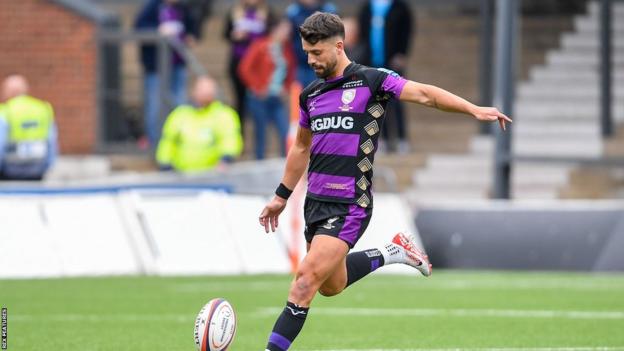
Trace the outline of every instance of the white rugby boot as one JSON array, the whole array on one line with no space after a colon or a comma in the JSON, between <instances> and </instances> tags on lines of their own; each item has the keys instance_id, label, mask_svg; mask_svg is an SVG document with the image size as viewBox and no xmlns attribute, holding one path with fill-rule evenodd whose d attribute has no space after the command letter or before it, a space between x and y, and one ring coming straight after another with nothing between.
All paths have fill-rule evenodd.
<instances>
[{"instance_id":1,"label":"white rugby boot","mask_svg":"<svg viewBox=\"0 0 624 351\"><path fill-rule=\"evenodd\" d=\"M385 246L386 251L384 256L385 264L400 263L406 264L415 268L425 276L430 276L432 272L432 266L426 254L417 248L415 237L413 235L409 235L399 232L394 237L391 243Z\"/></svg>"}]
</instances>

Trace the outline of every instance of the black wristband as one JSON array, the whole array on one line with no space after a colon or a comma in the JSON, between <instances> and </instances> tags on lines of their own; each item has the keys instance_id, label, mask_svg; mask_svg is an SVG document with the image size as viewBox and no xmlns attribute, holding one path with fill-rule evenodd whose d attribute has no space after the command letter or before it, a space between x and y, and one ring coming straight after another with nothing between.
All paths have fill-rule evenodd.
<instances>
[{"instance_id":1,"label":"black wristband","mask_svg":"<svg viewBox=\"0 0 624 351\"><path fill-rule=\"evenodd\" d=\"M282 183L281 182L275 192L276 195L286 200L288 200L288 199L292 193L292 190L290 190Z\"/></svg>"}]
</instances>

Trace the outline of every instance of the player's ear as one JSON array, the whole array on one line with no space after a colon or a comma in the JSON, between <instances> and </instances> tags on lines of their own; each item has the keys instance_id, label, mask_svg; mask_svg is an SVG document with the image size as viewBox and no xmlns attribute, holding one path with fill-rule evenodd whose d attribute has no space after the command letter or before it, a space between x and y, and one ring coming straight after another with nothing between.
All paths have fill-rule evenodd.
<instances>
[{"instance_id":1,"label":"player's ear","mask_svg":"<svg viewBox=\"0 0 624 351\"><path fill-rule=\"evenodd\" d=\"M338 39L335 44L336 50L337 50L337 54L340 55L344 53L344 42L342 39Z\"/></svg>"}]
</instances>

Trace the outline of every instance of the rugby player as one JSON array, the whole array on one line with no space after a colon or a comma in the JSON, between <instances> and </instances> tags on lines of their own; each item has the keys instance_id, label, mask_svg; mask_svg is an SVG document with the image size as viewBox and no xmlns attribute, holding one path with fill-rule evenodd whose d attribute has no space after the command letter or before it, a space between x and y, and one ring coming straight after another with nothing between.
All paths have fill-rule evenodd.
<instances>
[{"instance_id":1,"label":"rugby player","mask_svg":"<svg viewBox=\"0 0 624 351\"><path fill-rule=\"evenodd\" d=\"M311 303L316 293L326 296L334 296L381 266L398 263L410 265L426 276L430 276L432 268L427 256L417 248L414 236L402 233L396 234L387 246L349 253L369 224L373 210L372 181L374 156L388 100L395 98L436 108L445 111L468 114L481 121L498 121L502 130L511 119L493 107L480 107L437 87L408 80L389 70L371 68L351 62L344 52L344 25L337 15L317 12L306 19L300 29L303 47L308 56L308 62L318 78L303 90L300 96L300 119L296 139L287 157L284 175L275 195L262 211L259 220L266 232L275 231L279 224L278 217L285 207L289 196L307 168L308 172L308 188L304 206L305 232L308 252L298 268L290 289L286 306L278 318L268 339L267 351L284 351L288 349L303 327Z\"/></svg>"}]
</instances>

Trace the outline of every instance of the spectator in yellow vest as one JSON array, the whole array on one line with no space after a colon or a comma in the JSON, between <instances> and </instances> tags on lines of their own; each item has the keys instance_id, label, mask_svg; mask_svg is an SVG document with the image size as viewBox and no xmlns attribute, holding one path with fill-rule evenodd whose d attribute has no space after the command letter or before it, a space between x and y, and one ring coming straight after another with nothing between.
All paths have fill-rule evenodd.
<instances>
[{"instance_id":1,"label":"spectator in yellow vest","mask_svg":"<svg viewBox=\"0 0 624 351\"><path fill-rule=\"evenodd\" d=\"M47 102L28 95L29 87L27 80L21 75L13 75L6 78L2 85L2 103L0 107L0 180L41 180L49 168L53 164L58 152L57 143L57 131L54 121L54 113L51 105Z\"/></svg>"},{"instance_id":2,"label":"spectator in yellow vest","mask_svg":"<svg viewBox=\"0 0 624 351\"><path fill-rule=\"evenodd\" d=\"M199 172L211 169L221 164L231 163L242 152L243 144L240 132L240 120L235 110L216 99L217 86L214 80L207 77L199 77L194 85L192 96L195 106L183 105L175 109L166 120L158 147L156 157L161 169L165 170L172 169L182 172Z\"/></svg>"}]
</instances>

